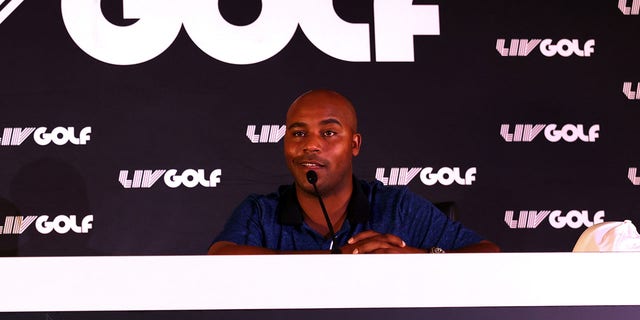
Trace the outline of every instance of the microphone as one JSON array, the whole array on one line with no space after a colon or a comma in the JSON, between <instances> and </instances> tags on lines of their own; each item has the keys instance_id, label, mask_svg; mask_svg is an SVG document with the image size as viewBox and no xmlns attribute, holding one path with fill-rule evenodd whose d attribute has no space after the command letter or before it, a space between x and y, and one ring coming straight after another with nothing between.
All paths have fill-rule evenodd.
<instances>
[{"instance_id":1,"label":"microphone","mask_svg":"<svg viewBox=\"0 0 640 320\"><path fill-rule=\"evenodd\" d=\"M317 173L313 170L309 170L306 174L307 181L314 187L314 190L318 199L325 219L329 230L329 234L331 238L330 248L329 248L332 254L340 254L341 252L339 248L333 246L336 240L336 236L331 222L325 206L323 202L322 198L317 188L316 183L318 179Z\"/></svg>"},{"instance_id":2,"label":"microphone","mask_svg":"<svg viewBox=\"0 0 640 320\"><path fill-rule=\"evenodd\" d=\"M309 183L313 185L316 192L317 193L316 183L318 178L317 174L315 171L311 170L306 173L306 177Z\"/></svg>"}]
</instances>

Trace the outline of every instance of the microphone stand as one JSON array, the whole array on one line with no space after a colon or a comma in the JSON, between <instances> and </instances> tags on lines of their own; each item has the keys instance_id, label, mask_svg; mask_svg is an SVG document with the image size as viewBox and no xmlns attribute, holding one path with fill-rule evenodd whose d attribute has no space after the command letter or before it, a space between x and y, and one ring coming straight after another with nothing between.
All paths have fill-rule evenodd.
<instances>
[{"instance_id":1,"label":"microphone stand","mask_svg":"<svg viewBox=\"0 0 640 320\"><path fill-rule=\"evenodd\" d=\"M316 184L318 177L316 171L311 170L306 173L306 177L308 181L314 188L314 190L318 199L325 219L329 230L329 234L331 238L330 248L329 248L332 254L341 254L340 248L335 247L335 249L333 244L337 242L336 235L333 228L332 224L325 206Z\"/></svg>"}]
</instances>

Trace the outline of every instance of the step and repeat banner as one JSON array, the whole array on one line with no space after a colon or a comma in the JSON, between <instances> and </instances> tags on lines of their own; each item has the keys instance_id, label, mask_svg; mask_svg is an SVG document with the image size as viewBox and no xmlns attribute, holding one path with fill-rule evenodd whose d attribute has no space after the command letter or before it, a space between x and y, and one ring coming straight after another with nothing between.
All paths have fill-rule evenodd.
<instances>
[{"instance_id":1,"label":"step and repeat banner","mask_svg":"<svg viewBox=\"0 0 640 320\"><path fill-rule=\"evenodd\" d=\"M408 188L434 202L455 201L458 219L510 252L570 251L583 230L594 223L628 219L637 222L640 211L640 125L640 43L634 40L640 31L640 0L575 1L245 0L0 0L0 242L3 256L183 255L204 254L236 205L250 193L268 193L292 181L281 155L285 113L290 103L302 92L320 87L336 90L352 100L358 111L364 147L355 161L355 174L360 178Z\"/></svg>"}]
</instances>

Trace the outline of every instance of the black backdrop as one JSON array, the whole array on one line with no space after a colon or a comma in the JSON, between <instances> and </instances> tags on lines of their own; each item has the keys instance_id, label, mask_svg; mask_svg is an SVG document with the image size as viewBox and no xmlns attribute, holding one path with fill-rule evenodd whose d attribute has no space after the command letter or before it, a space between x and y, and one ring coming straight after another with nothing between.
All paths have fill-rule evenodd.
<instances>
[{"instance_id":1,"label":"black backdrop","mask_svg":"<svg viewBox=\"0 0 640 320\"><path fill-rule=\"evenodd\" d=\"M0 239L12 255L108 255L203 254L235 206L249 193L266 193L291 181L282 158L282 143L253 143L247 136L247 126L254 125L258 136L263 126L283 126L286 108L297 95L312 88L332 88L349 97L357 107L364 141L361 154L356 161L356 175L373 181L379 167L387 178L393 168L459 168L462 174L475 167L475 180L468 185L425 185L417 174L408 184L411 190L433 201L456 201L459 220L509 251L570 251L581 232L598 214L606 221L635 219L640 208L639 187L630 180L629 169L640 166L636 140L640 136L638 100L628 98L623 91L624 82L631 82L633 91L640 79L638 32L640 15L623 13L616 1L414 1L414 5L438 4L440 35L415 35L412 61L376 62L374 9L372 0L333 0L336 13L347 22L369 24L373 62L350 62L331 57L315 46L299 28L284 49L265 61L243 65L221 62L199 49L183 28L168 49L144 63L125 65L105 63L84 52L71 37L62 18L60 1L24 1L0 25L0 130L46 127L47 133L58 127L73 127L76 138L84 127L92 127L87 144L39 145L31 133L20 145L0 145L0 194L8 217L76 216L77 223L92 215L92 228L86 233L40 233L35 221L20 234L9 234L6 219ZM171 170L203 169L207 179L212 171L221 169L220 182L214 187L168 187L161 176L150 188L125 188L119 180L121 171L132 181L135 170ZM591 127L600 126L594 142L550 142L543 131L530 142L508 142L500 133L504 124L512 135L518 124L584 125L586 135ZM499 38L509 47L512 39L551 39L554 45L563 39L576 39L581 50L594 39L591 56L544 56L538 45L527 56L502 56L496 46ZM261 0L219 0L219 7L226 20L239 25L251 24L261 13ZM553 228L549 217L511 228L504 218L513 210L513 221L524 214L520 211L561 211L561 217L570 216L577 227ZM109 21L124 28L135 26L136 20L122 18L123 1L102 1L102 12ZM573 210L585 211L586 222L575 217ZM18 2L14 0L0 5L3 10ZM187 1L175 3L176 8L189 5ZM621 7L632 7L632 0Z\"/></svg>"}]
</instances>

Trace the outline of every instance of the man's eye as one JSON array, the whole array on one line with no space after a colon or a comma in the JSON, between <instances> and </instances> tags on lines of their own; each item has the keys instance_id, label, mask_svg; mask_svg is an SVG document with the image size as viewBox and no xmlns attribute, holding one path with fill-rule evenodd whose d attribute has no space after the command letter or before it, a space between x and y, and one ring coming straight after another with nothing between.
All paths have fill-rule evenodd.
<instances>
[{"instance_id":1,"label":"man's eye","mask_svg":"<svg viewBox=\"0 0 640 320\"><path fill-rule=\"evenodd\" d=\"M323 134L323 135L329 137L327 136L332 136L336 134L334 131L325 131Z\"/></svg>"},{"instance_id":2,"label":"man's eye","mask_svg":"<svg viewBox=\"0 0 640 320\"><path fill-rule=\"evenodd\" d=\"M304 132L302 131L296 131L291 134L295 137L302 137L304 136Z\"/></svg>"}]
</instances>

